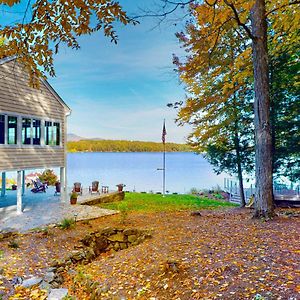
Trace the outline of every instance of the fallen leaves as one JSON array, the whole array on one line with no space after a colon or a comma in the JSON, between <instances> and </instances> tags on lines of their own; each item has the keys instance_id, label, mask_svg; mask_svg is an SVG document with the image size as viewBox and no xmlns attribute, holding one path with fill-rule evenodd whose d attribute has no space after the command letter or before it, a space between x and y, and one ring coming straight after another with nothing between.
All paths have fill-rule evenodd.
<instances>
[{"instance_id":1,"label":"fallen leaves","mask_svg":"<svg viewBox=\"0 0 300 300\"><path fill-rule=\"evenodd\" d=\"M226 211L204 211L201 218L192 218L188 212L141 214L130 214L127 221L127 226L143 229L153 229L153 238L137 246L114 253L106 253L87 265L75 267L72 274L65 274L65 286L77 299L86 300L91 299L91 290L88 286L97 286L100 299L124 298L129 299L252 299L257 295L277 299L299 298L300 286L299 251L300 247L298 234L300 223L300 218L287 218L280 217L271 222L253 221L248 211L235 209ZM47 267L53 258L61 258L68 254L85 234L108 225L113 226L119 222L118 217L112 216L91 221L89 226L79 223L69 232L51 229L52 234L46 238L41 239L38 233L34 233L20 237L21 249L11 249L3 245L3 257L0 261L0 268L4 269L2 284L0 282L0 291L10 291L12 299L44 299L43 291L37 289L29 290L13 289L6 280L17 276L27 276L39 272Z\"/></svg>"}]
</instances>

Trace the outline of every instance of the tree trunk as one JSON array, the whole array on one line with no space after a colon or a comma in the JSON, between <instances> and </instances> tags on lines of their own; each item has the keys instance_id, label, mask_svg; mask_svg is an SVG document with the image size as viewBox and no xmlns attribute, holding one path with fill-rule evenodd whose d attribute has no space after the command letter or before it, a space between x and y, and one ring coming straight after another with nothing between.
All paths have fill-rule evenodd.
<instances>
[{"instance_id":1,"label":"tree trunk","mask_svg":"<svg viewBox=\"0 0 300 300\"><path fill-rule=\"evenodd\" d=\"M243 177L242 173L241 162L239 162L237 163L238 169L238 178L239 182L240 196L241 197L240 204L241 207L245 207L246 204L244 191L243 182Z\"/></svg>"},{"instance_id":2,"label":"tree trunk","mask_svg":"<svg viewBox=\"0 0 300 300\"><path fill-rule=\"evenodd\" d=\"M251 20L253 40L252 41L254 76L254 88L255 92L254 109L255 142L256 146L255 164L256 180L255 207L254 217L258 218L263 217L268 218L274 216L273 195L272 162L272 146L270 124L270 106L268 61L267 40L267 28L265 4L265 0L256 0L254 5L251 10Z\"/></svg>"},{"instance_id":3,"label":"tree trunk","mask_svg":"<svg viewBox=\"0 0 300 300\"><path fill-rule=\"evenodd\" d=\"M235 135L234 140L236 155L237 172L239 184L240 196L241 200L240 201L240 205L241 207L245 207L246 203L245 198L243 183L242 166L241 161L240 144L238 123L237 119L237 115L236 114L235 127ZM234 97L235 99L235 94Z\"/></svg>"}]
</instances>

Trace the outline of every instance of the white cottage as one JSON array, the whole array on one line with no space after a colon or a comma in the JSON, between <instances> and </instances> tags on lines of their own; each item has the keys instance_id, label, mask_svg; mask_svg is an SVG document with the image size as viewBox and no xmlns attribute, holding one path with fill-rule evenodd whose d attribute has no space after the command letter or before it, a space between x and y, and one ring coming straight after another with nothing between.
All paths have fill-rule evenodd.
<instances>
[{"instance_id":1,"label":"white cottage","mask_svg":"<svg viewBox=\"0 0 300 300\"><path fill-rule=\"evenodd\" d=\"M6 171L17 171L17 208L18 212L22 212L22 196L24 192L25 172L28 169L36 169L60 167L61 195L62 200L66 199L67 192L66 173L66 134L67 116L70 114L71 110L50 85L47 81L41 79L40 89L35 89L30 87L28 74L16 60L12 58L5 58L0 60L0 171L2 174L2 183L1 196L5 196Z\"/></svg>"}]
</instances>

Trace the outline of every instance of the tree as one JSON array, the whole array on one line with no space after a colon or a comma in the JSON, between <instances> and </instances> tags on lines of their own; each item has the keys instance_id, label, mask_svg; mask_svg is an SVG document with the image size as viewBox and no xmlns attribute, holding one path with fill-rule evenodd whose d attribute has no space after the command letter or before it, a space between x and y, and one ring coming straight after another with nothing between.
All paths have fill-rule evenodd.
<instances>
[{"instance_id":1,"label":"tree","mask_svg":"<svg viewBox=\"0 0 300 300\"><path fill-rule=\"evenodd\" d=\"M165 8L169 5L182 5L189 4L191 13L196 14L197 27L199 27L200 35L198 39L198 48L190 49L195 51L204 61L210 58L213 53L218 47L220 38L226 34L226 24L234 21L235 27L238 31L243 30L252 46L252 61L254 77L254 84L255 98L254 102L255 154L256 190L255 201L255 217L272 217L274 213L273 201L272 174L272 144L270 118L270 106L268 56L267 37L268 39L267 28L268 30L267 18L278 18L285 32L297 32L296 23L292 18L297 14L292 5L298 5L300 1L268 1L268 13L265 0L239 1L222 0L202 1L174 1L164 0ZM161 15L165 15L173 10L171 10L165 12ZM280 44L285 44L282 39ZM190 25L188 21L187 29Z\"/></svg>"},{"instance_id":2,"label":"tree","mask_svg":"<svg viewBox=\"0 0 300 300\"><path fill-rule=\"evenodd\" d=\"M299 181L300 177L300 97L299 74L300 63L299 60L299 48L295 48L291 53L284 53L279 56L272 56L270 60L271 97L271 123L273 146L273 171L277 177L283 176L287 177L293 182Z\"/></svg>"},{"instance_id":3,"label":"tree","mask_svg":"<svg viewBox=\"0 0 300 300\"><path fill-rule=\"evenodd\" d=\"M117 36L113 25L117 21L125 25L129 23L136 24L136 21L128 17L119 4L112 0L95 0L91 1L85 0L64 1L36 0L30 9L30 1L27 2L22 22L12 25L0 26L0 36L4 38L5 42L0 49L0 58L11 56L16 56L18 61L24 65L30 75L32 85L38 85L38 77L45 77L46 72L52 76L56 75L53 65L53 55L57 53L61 44L64 44L74 49L80 48L77 38L82 35L88 35L100 30L103 30L105 36L110 37L113 42L117 43ZM20 2L19 0L4 0L0 3L10 7ZM28 18L29 11L32 11L29 22L24 21Z\"/></svg>"},{"instance_id":4,"label":"tree","mask_svg":"<svg viewBox=\"0 0 300 300\"><path fill-rule=\"evenodd\" d=\"M43 182L47 182L48 185L54 186L58 179L56 174L55 174L53 170L49 169L46 169L39 177L40 181Z\"/></svg>"},{"instance_id":5,"label":"tree","mask_svg":"<svg viewBox=\"0 0 300 300\"><path fill-rule=\"evenodd\" d=\"M241 199L241 206L245 206L245 200L243 184L243 172L250 172L253 168L253 118L252 87L251 80L252 76L250 60L244 58L249 55L248 45L240 45L235 36L238 34L230 22L223 26L228 28L227 33L219 38L218 46L210 56L199 55L206 51L205 47L201 48L204 43L198 40L202 25L189 23L186 34L180 32L177 36L189 53L188 59L182 64L177 56L173 58L181 79L186 85L186 90L189 96L184 106L178 104L174 107L180 107L177 121L181 124L187 123L191 124L193 129L188 139L194 150L199 153L205 153L206 158L213 164L217 173L224 171L238 175ZM237 70L244 74L244 77L236 76ZM207 18L202 20L207 23ZM222 68L219 67L222 61Z\"/></svg>"}]
</instances>

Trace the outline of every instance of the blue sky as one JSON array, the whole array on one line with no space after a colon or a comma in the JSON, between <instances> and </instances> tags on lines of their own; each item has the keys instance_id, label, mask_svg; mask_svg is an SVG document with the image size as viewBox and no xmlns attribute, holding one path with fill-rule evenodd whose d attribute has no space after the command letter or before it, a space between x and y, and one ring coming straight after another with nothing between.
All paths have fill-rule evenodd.
<instances>
[{"instance_id":1,"label":"blue sky","mask_svg":"<svg viewBox=\"0 0 300 300\"><path fill-rule=\"evenodd\" d=\"M48 78L51 84L72 109L72 113L68 121L68 132L90 138L121 139L155 141L161 141L162 121L166 118L167 141L178 142L184 142L189 129L176 126L174 122L177 113L172 109L167 108L166 103L184 99L184 90L173 70L172 59L172 53L182 53L174 33L180 29L166 23L157 28L153 29L159 20L147 18L141 20L139 25L117 26L119 41L117 45L111 43L109 38L105 38L101 32L85 37L80 38L81 49L77 51L63 47L55 58L56 78ZM151 3L151 1L133 0L120 0L121 5L130 13L139 12L139 7L144 7L144 3Z\"/></svg>"}]
</instances>

